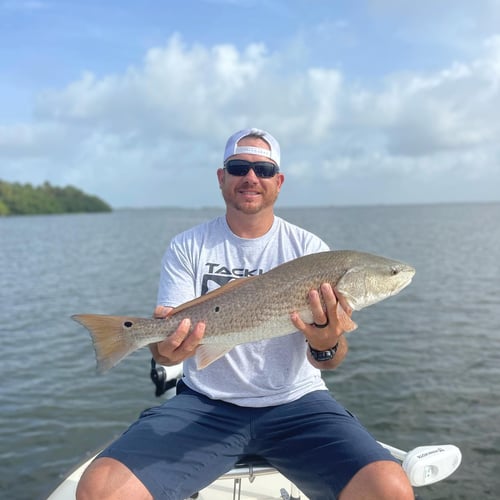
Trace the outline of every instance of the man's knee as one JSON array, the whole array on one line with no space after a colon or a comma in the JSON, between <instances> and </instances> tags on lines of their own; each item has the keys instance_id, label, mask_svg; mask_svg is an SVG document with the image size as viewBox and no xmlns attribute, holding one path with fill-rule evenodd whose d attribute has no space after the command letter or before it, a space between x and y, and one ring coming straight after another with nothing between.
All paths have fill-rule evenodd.
<instances>
[{"instance_id":1,"label":"man's knee","mask_svg":"<svg viewBox=\"0 0 500 500\"><path fill-rule=\"evenodd\" d=\"M369 499L372 500L414 500L414 493L406 474L400 465L395 462L389 461L378 461L367 465L360 470L351 480L342 491L338 498L341 500Z\"/></svg>"},{"instance_id":2,"label":"man's knee","mask_svg":"<svg viewBox=\"0 0 500 500\"><path fill-rule=\"evenodd\" d=\"M152 496L139 479L124 465L118 461L111 458L103 457L97 459L91 463L82 476L77 486L76 497L77 500L93 500L97 499L102 500L108 499L129 498L151 500Z\"/></svg>"}]
</instances>

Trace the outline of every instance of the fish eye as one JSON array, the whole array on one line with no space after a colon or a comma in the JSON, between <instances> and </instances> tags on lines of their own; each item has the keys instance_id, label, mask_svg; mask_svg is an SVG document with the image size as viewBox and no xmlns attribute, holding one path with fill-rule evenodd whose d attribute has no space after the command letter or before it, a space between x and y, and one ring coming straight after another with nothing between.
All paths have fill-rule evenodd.
<instances>
[{"instance_id":1,"label":"fish eye","mask_svg":"<svg viewBox=\"0 0 500 500\"><path fill-rule=\"evenodd\" d=\"M127 328L131 328L133 325L134 324L130 321L126 321L125 320L124 325Z\"/></svg>"},{"instance_id":2,"label":"fish eye","mask_svg":"<svg viewBox=\"0 0 500 500\"><path fill-rule=\"evenodd\" d=\"M399 274L399 270L396 267L392 267L391 270L391 275L393 276L397 276L395 275Z\"/></svg>"},{"instance_id":3,"label":"fish eye","mask_svg":"<svg viewBox=\"0 0 500 500\"><path fill-rule=\"evenodd\" d=\"M219 312L220 311L220 307L218 306L216 306L214 310L215 312Z\"/></svg>"}]
</instances>

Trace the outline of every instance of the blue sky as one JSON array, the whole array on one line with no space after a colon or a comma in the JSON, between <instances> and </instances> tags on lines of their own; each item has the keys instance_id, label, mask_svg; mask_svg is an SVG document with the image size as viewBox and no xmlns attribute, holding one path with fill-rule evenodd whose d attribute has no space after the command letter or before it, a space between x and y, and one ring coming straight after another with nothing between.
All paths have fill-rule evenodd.
<instances>
[{"instance_id":1,"label":"blue sky","mask_svg":"<svg viewBox=\"0 0 500 500\"><path fill-rule=\"evenodd\" d=\"M424 203L467 201L500 201L500 1L422 0L335 1L331 0L249 0L121 1L0 0L0 179L37 185L47 181L60 186L71 184L105 199L115 207L222 205L214 171L220 166L225 139L234 131L251 126L268 129L282 145L282 169L287 178L278 202L283 206Z\"/></svg>"}]
</instances>

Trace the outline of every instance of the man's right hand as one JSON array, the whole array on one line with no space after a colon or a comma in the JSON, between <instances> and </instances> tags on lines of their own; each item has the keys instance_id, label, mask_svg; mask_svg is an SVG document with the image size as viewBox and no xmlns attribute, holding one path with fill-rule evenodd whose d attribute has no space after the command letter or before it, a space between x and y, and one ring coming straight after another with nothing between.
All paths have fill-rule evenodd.
<instances>
[{"instance_id":1,"label":"man's right hand","mask_svg":"<svg viewBox=\"0 0 500 500\"><path fill-rule=\"evenodd\" d=\"M199 321L191 330L191 320L185 317L180 323L176 331L171 335L162 341L149 345L153 357L157 363L167 366L175 365L194 355L195 352L203 337L205 330L205 323ZM161 319L166 317L173 308L162 306L156 306L154 313L154 318Z\"/></svg>"}]
</instances>

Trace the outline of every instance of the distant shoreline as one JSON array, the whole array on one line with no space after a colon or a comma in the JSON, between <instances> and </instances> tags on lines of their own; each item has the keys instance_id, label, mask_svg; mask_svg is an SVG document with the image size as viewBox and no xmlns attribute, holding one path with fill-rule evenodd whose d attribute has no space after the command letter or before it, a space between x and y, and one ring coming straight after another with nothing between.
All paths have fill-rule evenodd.
<instances>
[{"instance_id":1,"label":"distant shoreline","mask_svg":"<svg viewBox=\"0 0 500 500\"><path fill-rule=\"evenodd\" d=\"M410 207L456 206L461 205L496 205L500 204L500 200L492 200L490 201L459 201L427 202L389 203L353 204L307 205L294 205L284 204L282 205L278 202L276 206L276 211L283 210L320 209L336 209L359 208L387 208ZM190 206L161 205L147 206L120 206L112 208L115 211L140 210L175 210L186 211L225 210L224 206L222 205Z\"/></svg>"},{"instance_id":2,"label":"distant shoreline","mask_svg":"<svg viewBox=\"0 0 500 500\"><path fill-rule=\"evenodd\" d=\"M41 215L81 213L88 213L111 212L112 208L109 204L96 196L90 195L73 186L58 187L46 182L40 186L34 186L30 184L12 183L0 180L0 216Z\"/></svg>"}]
</instances>

